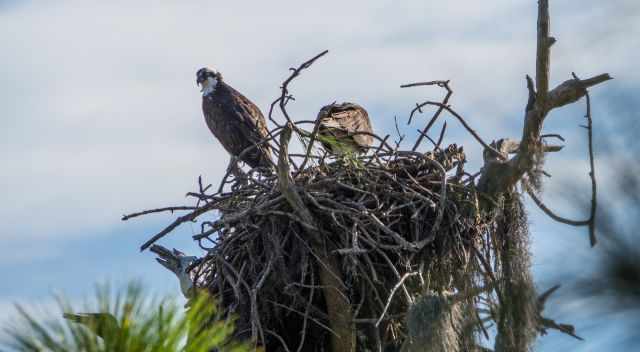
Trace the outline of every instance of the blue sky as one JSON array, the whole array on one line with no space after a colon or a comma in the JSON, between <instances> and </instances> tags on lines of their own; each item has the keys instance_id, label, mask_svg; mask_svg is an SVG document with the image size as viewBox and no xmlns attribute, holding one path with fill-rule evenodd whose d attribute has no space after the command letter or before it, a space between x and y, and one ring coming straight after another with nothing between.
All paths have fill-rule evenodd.
<instances>
[{"instance_id":1,"label":"blue sky","mask_svg":"<svg viewBox=\"0 0 640 352\"><path fill-rule=\"evenodd\" d=\"M440 97L438 89L398 89L400 83L449 78L455 92L451 103L486 140L519 136L526 95L524 75L534 73L536 0L456 1L324 1L302 5L295 1L237 2L200 1L174 2L163 1L111 2L62 0L58 1L0 1L0 113L0 160L3 166L0 176L0 243L4 251L0 259L0 317L10 317L11 302L50 302L51 292L63 291L73 298L88 294L97 280L120 282L141 277L156 292L178 293L177 282L146 253L138 253L138 246L173 218L165 214L121 223L123 213L159 206L185 203L184 194L195 187L198 174L212 182L219 179L229 159L222 148L209 134L202 117L194 71L207 64L222 72L226 80L267 110L289 68L327 48L331 52L291 85L297 99L289 110L298 119L313 118L321 106L334 100L359 102L368 109L379 134L392 132L394 115L403 122L416 100ZM558 40L552 52L552 81L555 85L569 78L572 71L584 77L608 71L616 79L592 90L596 124L638 114L638 105L633 93L640 89L640 74L636 64L640 54L640 4L635 0L599 1L551 0L552 33ZM582 274L590 268L583 261L591 255L585 233L552 222L530 204L534 272L541 289L553 285L557 276ZM555 176L546 185L545 199L565 215L581 216L567 201L566 182L589 192L584 131L576 126L581 123L585 105L579 103L552 113L544 129L567 137L567 149L548 158L546 169ZM591 327L575 306L549 305L553 318L574 323L589 340L581 343L555 333L540 339L538 351L567 350L590 351L614 345L619 316ZM463 143L471 161L468 170L479 168L480 148L450 120L448 142ZM189 239L194 230L185 225L161 243L195 254L202 254ZM608 157L599 156L598 173L606 180ZM603 132L596 132L600 141L613 137Z\"/></svg>"}]
</instances>

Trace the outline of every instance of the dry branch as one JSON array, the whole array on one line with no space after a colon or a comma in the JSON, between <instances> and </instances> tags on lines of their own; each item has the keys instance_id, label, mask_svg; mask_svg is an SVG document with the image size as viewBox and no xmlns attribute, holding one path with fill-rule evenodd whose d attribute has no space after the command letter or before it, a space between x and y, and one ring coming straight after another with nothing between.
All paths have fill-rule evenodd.
<instances>
[{"instance_id":1,"label":"dry branch","mask_svg":"<svg viewBox=\"0 0 640 352\"><path fill-rule=\"evenodd\" d=\"M529 101L525 110L525 119L523 131L517 153L511 159L501 160L492 156L486 157L483 172L478 183L479 190L493 196L499 195L512 189L526 174L536 170L536 163L540 162L545 151L542 138L546 135L542 135L543 123L549 112L554 109L577 101L583 97L587 97L589 141L590 176L592 181L592 206L588 223L590 231L590 239L592 247L596 242L593 223L595 219L596 203L595 199L596 185L595 176L593 168L593 154L591 128L590 105L587 88L597 85L611 79L610 74L602 74L583 80L574 75L573 79L568 80L549 91L549 75L550 49L555 39L549 36L550 19L549 19L548 0L539 0L538 5L538 24L536 74L536 85L537 93L533 91L531 80L527 75L528 88L530 93Z\"/></svg>"}]
</instances>

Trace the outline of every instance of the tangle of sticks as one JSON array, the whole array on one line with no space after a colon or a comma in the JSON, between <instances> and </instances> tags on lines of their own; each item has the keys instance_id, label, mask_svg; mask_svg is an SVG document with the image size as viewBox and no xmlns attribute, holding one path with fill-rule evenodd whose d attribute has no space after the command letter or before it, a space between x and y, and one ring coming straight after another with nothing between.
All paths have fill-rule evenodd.
<instances>
[{"instance_id":1,"label":"tangle of sticks","mask_svg":"<svg viewBox=\"0 0 640 352\"><path fill-rule=\"evenodd\" d=\"M287 111L287 104L294 99L288 85L328 52L324 51L296 67L282 84L280 94L271 104L268 116L274 127L260 144L269 143L278 158L272 170L252 169L237 173L239 160L257 144L234 158L215 192L198 178L198 190L187 194L196 204L153 209L124 216L122 220L157 212L187 211L141 246L143 251L182 224L213 214L215 220L200 221L200 232L192 237L207 254L190 267L195 286L206 289L217 298L222 316L236 318L237 337L249 339L271 351L321 351L384 350L433 342L407 336L408 332L429 329L452 330L425 333L419 338L447 340L444 350L459 351L481 350L476 345L478 335L489 341L488 326L497 326L495 351L526 350L535 335L552 328L577 338L572 326L555 322L541 315L546 300L557 287L536 298L529 268L527 220L515 184L533 178L545 152L559 151L561 146L545 145L544 138L563 138L556 134L541 134L544 119L551 110L587 97L587 88L611 79L607 73L580 81L576 76L549 91L549 50L555 39L549 36L548 0L540 0L539 5L536 81L526 76L529 93L521 142L504 139L487 144L463 117L448 104L453 93L448 80L411 83L401 87L438 86L447 92L441 101L425 100L410 111L409 123L431 106L436 109L410 149L402 148L403 135L393 146L388 143L389 136L373 135L375 142L366 154L333 156L322 150L316 140L319 121L295 120ZM446 114L457 120L484 150L485 165L479 172L467 173L463 148L456 145L442 146L446 123L435 142L428 134L435 121ZM590 103L587 99L587 122L593 198L588 221L572 221L555 215L537 198L533 198L553 219L574 225L589 225L592 244L596 204ZM420 320L422 312L441 322L430 327L406 326ZM303 153L288 152L292 134L303 144ZM280 122L275 116L277 106L282 117ZM431 141L432 147L424 147L424 140Z\"/></svg>"}]
</instances>

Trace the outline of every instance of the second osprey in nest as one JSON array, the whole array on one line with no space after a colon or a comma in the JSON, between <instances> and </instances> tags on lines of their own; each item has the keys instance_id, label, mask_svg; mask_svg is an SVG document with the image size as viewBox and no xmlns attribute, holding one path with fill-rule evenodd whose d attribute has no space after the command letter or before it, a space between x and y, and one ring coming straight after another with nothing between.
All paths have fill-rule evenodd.
<instances>
[{"instance_id":1,"label":"second osprey in nest","mask_svg":"<svg viewBox=\"0 0 640 352\"><path fill-rule=\"evenodd\" d=\"M346 152L357 153L365 153L373 141L371 122L370 122L367 111L357 104L345 102L340 104L334 103L323 107L318 114L318 118L320 122L318 131L319 139L327 150L334 154L342 154Z\"/></svg>"},{"instance_id":2,"label":"second osprey in nest","mask_svg":"<svg viewBox=\"0 0 640 352\"><path fill-rule=\"evenodd\" d=\"M270 168L271 151L268 143L259 144L268 134L265 118L257 106L242 94L224 82L220 73L208 68L203 68L197 71L196 83L202 86L202 107L206 123L210 130L228 152L253 168L258 167ZM254 148L241 155L243 151L253 146Z\"/></svg>"}]
</instances>

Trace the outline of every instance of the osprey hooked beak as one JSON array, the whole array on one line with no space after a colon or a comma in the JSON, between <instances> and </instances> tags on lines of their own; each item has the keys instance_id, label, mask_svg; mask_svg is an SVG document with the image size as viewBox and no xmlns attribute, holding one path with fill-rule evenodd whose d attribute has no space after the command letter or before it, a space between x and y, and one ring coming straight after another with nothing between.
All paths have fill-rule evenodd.
<instances>
[{"instance_id":1,"label":"osprey hooked beak","mask_svg":"<svg viewBox=\"0 0 640 352\"><path fill-rule=\"evenodd\" d=\"M214 70L205 67L198 70L196 74L196 84L200 86L201 86L201 92L204 92L208 85L207 83L211 77L214 81L217 81L218 79L219 74Z\"/></svg>"},{"instance_id":2,"label":"osprey hooked beak","mask_svg":"<svg viewBox=\"0 0 640 352\"><path fill-rule=\"evenodd\" d=\"M205 75L198 75L196 81L197 86L202 86L200 87L200 91L201 93L204 89L204 87L203 82L207 79L203 76Z\"/></svg>"}]
</instances>

